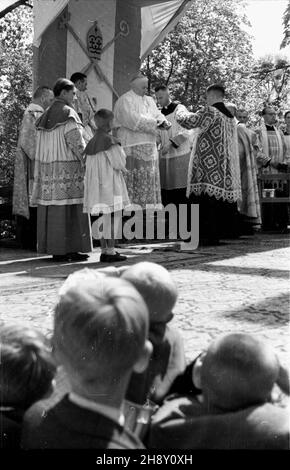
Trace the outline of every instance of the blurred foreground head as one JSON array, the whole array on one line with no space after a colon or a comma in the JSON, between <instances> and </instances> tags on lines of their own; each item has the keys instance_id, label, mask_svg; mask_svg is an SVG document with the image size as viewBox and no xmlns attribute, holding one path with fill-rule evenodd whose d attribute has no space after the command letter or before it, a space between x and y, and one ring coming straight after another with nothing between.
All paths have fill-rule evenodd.
<instances>
[{"instance_id":1,"label":"blurred foreground head","mask_svg":"<svg viewBox=\"0 0 290 470\"><path fill-rule=\"evenodd\" d=\"M211 343L204 356L201 371L201 385L208 409L229 410L237 410L250 406L263 403L271 399L271 392L279 374L279 362L275 353L270 347L252 336L247 334L229 334L219 338Z\"/></svg>"},{"instance_id":2,"label":"blurred foreground head","mask_svg":"<svg viewBox=\"0 0 290 470\"><path fill-rule=\"evenodd\" d=\"M177 298L177 288L168 270L161 266L155 263L145 262L140 262L130 267L122 274L122 278L132 283L144 299L149 311L149 338L153 344L159 343L163 338L167 324L173 317L172 311L175 305Z\"/></svg>"},{"instance_id":3,"label":"blurred foreground head","mask_svg":"<svg viewBox=\"0 0 290 470\"><path fill-rule=\"evenodd\" d=\"M56 371L56 367L52 358L50 341L40 332L25 325L17 324L9 324L0 326L0 351L1 355L0 360L0 398L2 406L8 406L20 408L24 410L28 408L35 402L43 398L52 391L52 384Z\"/></svg>"},{"instance_id":4,"label":"blurred foreground head","mask_svg":"<svg viewBox=\"0 0 290 470\"><path fill-rule=\"evenodd\" d=\"M101 383L105 387L115 386L129 376L131 372L143 355L148 331L148 311L143 299L133 286L124 280L109 277L92 270L86 269L69 277L62 287L55 311L53 342L58 361L63 364L68 374L72 376L87 387L99 387Z\"/></svg>"}]
</instances>

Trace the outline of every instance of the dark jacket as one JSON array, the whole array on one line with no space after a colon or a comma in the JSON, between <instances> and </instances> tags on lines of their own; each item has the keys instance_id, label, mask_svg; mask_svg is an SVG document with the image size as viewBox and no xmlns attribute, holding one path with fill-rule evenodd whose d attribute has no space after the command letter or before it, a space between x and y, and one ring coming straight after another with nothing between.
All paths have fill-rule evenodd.
<instances>
[{"instance_id":1,"label":"dark jacket","mask_svg":"<svg viewBox=\"0 0 290 470\"><path fill-rule=\"evenodd\" d=\"M27 412L24 418L22 440L21 447L25 449L144 449L143 444L132 434L117 423L100 414L78 406L70 401L67 394L62 400L53 407L44 413L42 408L35 405Z\"/></svg>"},{"instance_id":2,"label":"dark jacket","mask_svg":"<svg viewBox=\"0 0 290 470\"><path fill-rule=\"evenodd\" d=\"M159 409L152 419L150 434L148 441L148 448L167 449L185 449L196 450L220 449L224 450L237 449L273 449L279 449L289 450L289 408L283 407L270 403L254 406L238 411L212 415L208 414L204 406L197 401L195 397L171 395Z\"/></svg>"},{"instance_id":3,"label":"dark jacket","mask_svg":"<svg viewBox=\"0 0 290 470\"><path fill-rule=\"evenodd\" d=\"M0 449L15 449L20 448L20 443L21 435L22 423L24 412L23 410L11 409L13 410L1 411L0 414Z\"/></svg>"}]
</instances>

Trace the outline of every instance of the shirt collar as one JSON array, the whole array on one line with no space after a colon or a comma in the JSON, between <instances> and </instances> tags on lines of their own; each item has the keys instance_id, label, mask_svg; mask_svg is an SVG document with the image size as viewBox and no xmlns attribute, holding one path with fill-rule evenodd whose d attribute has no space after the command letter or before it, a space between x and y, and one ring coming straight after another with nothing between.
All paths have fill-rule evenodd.
<instances>
[{"instance_id":1,"label":"shirt collar","mask_svg":"<svg viewBox=\"0 0 290 470\"><path fill-rule=\"evenodd\" d=\"M275 130L275 126L271 125L267 125L266 123L266 129L269 131L274 131Z\"/></svg>"},{"instance_id":2,"label":"shirt collar","mask_svg":"<svg viewBox=\"0 0 290 470\"><path fill-rule=\"evenodd\" d=\"M164 109L168 109L168 108L172 103L172 101L168 101L170 102L165 106L164 105Z\"/></svg>"},{"instance_id":3,"label":"shirt collar","mask_svg":"<svg viewBox=\"0 0 290 470\"><path fill-rule=\"evenodd\" d=\"M69 400L73 403L83 408L96 412L105 416L111 420L117 423L121 426L124 427L125 422L125 418L122 410L106 405L97 403L72 392L69 395Z\"/></svg>"},{"instance_id":4,"label":"shirt collar","mask_svg":"<svg viewBox=\"0 0 290 470\"><path fill-rule=\"evenodd\" d=\"M43 113L44 111L43 107L35 103L30 103L26 110L27 111L39 112Z\"/></svg>"}]
</instances>

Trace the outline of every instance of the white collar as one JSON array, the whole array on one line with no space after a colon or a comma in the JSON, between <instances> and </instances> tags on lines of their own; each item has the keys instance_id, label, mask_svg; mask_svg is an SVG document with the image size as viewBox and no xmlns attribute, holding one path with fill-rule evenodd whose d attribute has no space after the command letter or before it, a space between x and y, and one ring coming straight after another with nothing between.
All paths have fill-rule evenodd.
<instances>
[{"instance_id":1,"label":"white collar","mask_svg":"<svg viewBox=\"0 0 290 470\"><path fill-rule=\"evenodd\" d=\"M81 407L98 413L103 415L107 417L113 421L118 423L119 425L123 427L125 423L125 418L123 414L122 410L106 405L98 403L83 397L73 392L69 393L69 400L75 404Z\"/></svg>"},{"instance_id":2,"label":"white collar","mask_svg":"<svg viewBox=\"0 0 290 470\"><path fill-rule=\"evenodd\" d=\"M30 103L28 107L26 108L26 112L32 111L35 112L39 112L43 113L44 111L43 107L35 103Z\"/></svg>"},{"instance_id":3,"label":"white collar","mask_svg":"<svg viewBox=\"0 0 290 470\"><path fill-rule=\"evenodd\" d=\"M168 108L172 103L172 101L168 101L170 102L165 106L164 105L164 109L168 109Z\"/></svg>"},{"instance_id":4,"label":"white collar","mask_svg":"<svg viewBox=\"0 0 290 470\"><path fill-rule=\"evenodd\" d=\"M146 100L147 97L148 99L148 95L146 95L146 94L142 96L137 94L138 93L133 92L135 91L131 89L129 92L136 98L138 99L145 100Z\"/></svg>"}]
</instances>

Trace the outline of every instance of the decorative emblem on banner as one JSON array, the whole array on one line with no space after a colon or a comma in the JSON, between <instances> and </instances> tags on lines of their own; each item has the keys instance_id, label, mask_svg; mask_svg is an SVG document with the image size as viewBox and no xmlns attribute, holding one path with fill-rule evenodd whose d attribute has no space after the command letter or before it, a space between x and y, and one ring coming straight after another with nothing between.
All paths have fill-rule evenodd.
<instances>
[{"instance_id":1,"label":"decorative emblem on banner","mask_svg":"<svg viewBox=\"0 0 290 470\"><path fill-rule=\"evenodd\" d=\"M93 60L100 60L101 58L102 51L103 45L103 37L100 29L96 20L93 25L89 30L87 34L87 46L89 58Z\"/></svg>"},{"instance_id":2,"label":"decorative emblem on banner","mask_svg":"<svg viewBox=\"0 0 290 470\"><path fill-rule=\"evenodd\" d=\"M87 46L78 35L70 24L70 14L63 13L59 20L59 25L58 25L60 29L66 28L70 33L79 45L83 52L85 53L89 60L89 64L85 68L80 71L87 74L90 69L93 68L100 80L105 82L114 95L118 98L119 96L117 92L104 73L98 64L96 60L100 60L101 53L114 42L115 38L111 41L103 48L102 45L103 41L101 32L97 26L97 22L95 22L93 27L88 31L87 38ZM129 34L129 26L122 23L122 28L124 32L120 31L116 37L120 35L125 35ZM94 38L93 37L92 43L89 43L89 35L92 30ZM95 41L98 37L98 47L95 43ZM95 34L96 30L94 29L97 27L98 36ZM120 26L121 29L121 23Z\"/></svg>"}]
</instances>

